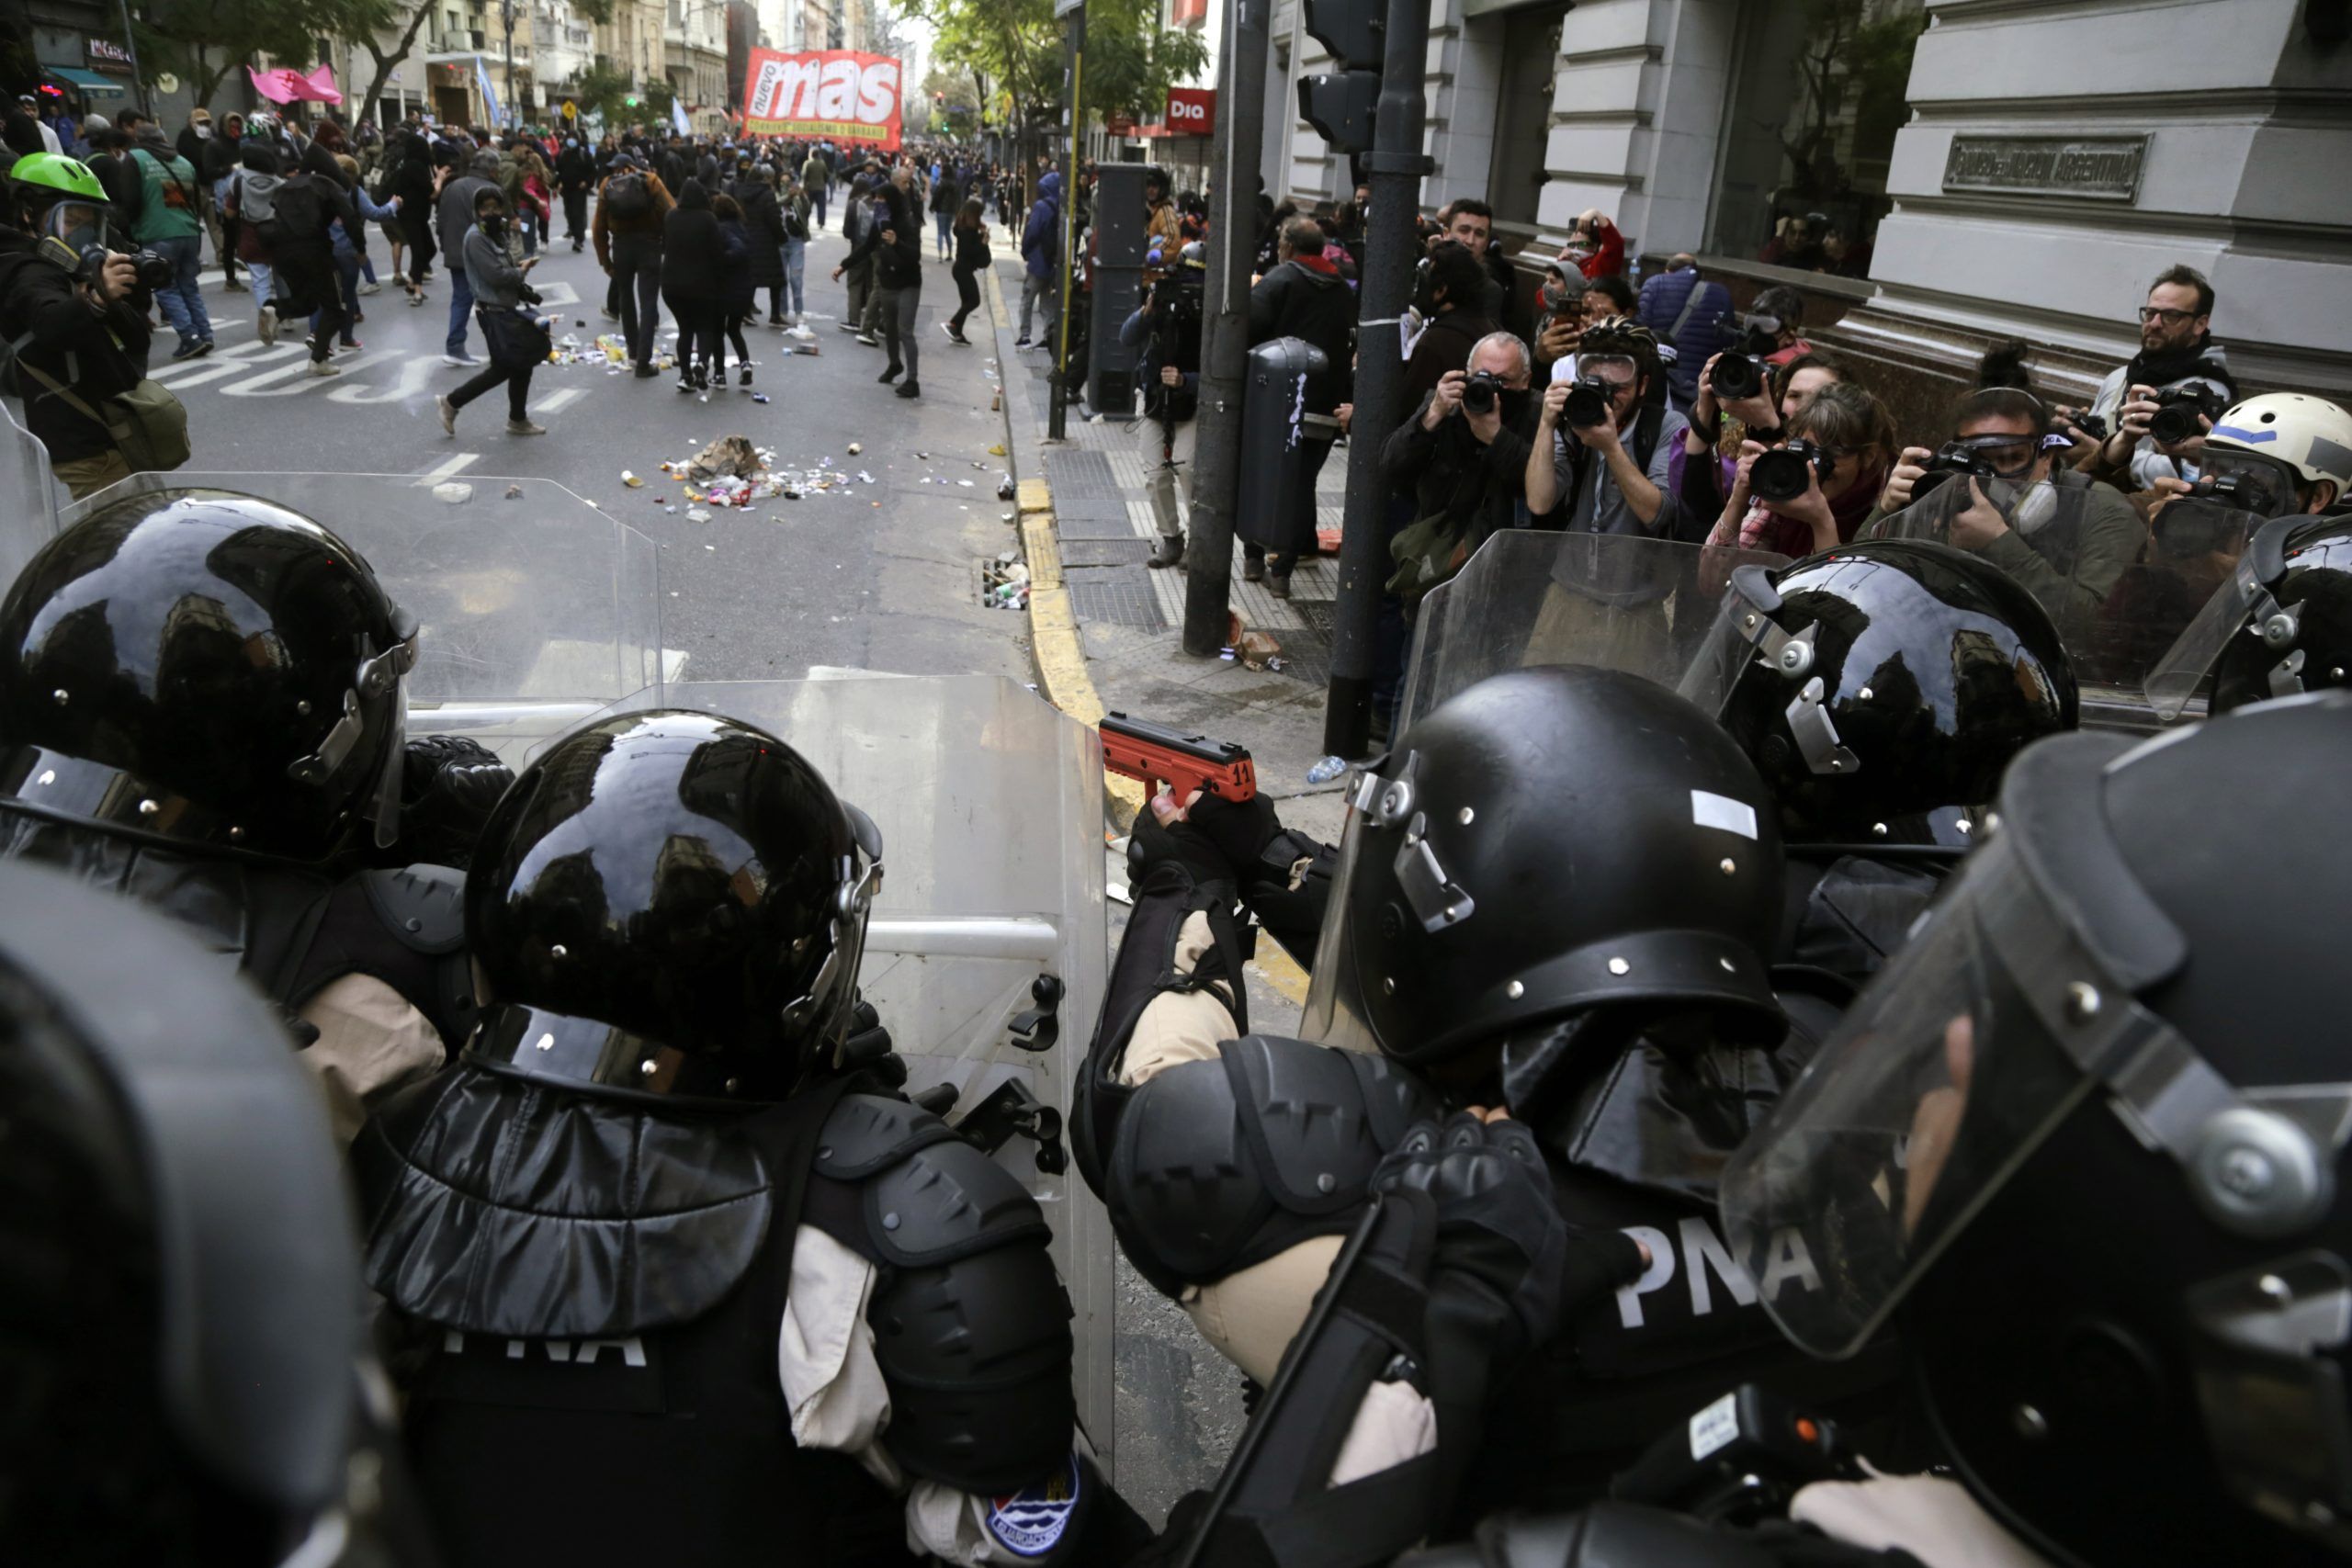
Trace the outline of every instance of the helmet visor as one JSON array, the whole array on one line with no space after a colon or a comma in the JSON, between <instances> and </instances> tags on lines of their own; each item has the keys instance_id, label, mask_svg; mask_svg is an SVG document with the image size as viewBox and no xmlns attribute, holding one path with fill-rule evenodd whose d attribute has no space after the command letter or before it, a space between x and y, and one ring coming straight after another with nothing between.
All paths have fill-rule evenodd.
<instances>
[{"instance_id":1,"label":"helmet visor","mask_svg":"<svg viewBox=\"0 0 2352 1568\"><path fill-rule=\"evenodd\" d=\"M42 216L40 231L43 236L56 240L79 257L95 246L110 252L130 253L139 248L128 231L118 223L109 205L68 197L52 203Z\"/></svg>"},{"instance_id":2,"label":"helmet visor","mask_svg":"<svg viewBox=\"0 0 2352 1568\"><path fill-rule=\"evenodd\" d=\"M2055 977L2050 935L2056 928L2003 835L1978 854L1958 886L1857 1002L1766 1124L1730 1161L1720 1186L1724 1230L1781 1329L1807 1352L1834 1359L1859 1351L1943 1250L2087 1091L2094 1081L2060 1045L2035 1001Z\"/></svg>"},{"instance_id":3,"label":"helmet visor","mask_svg":"<svg viewBox=\"0 0 2352 1568\"><path fill-rule=\"evenodd\" d=\"M2153 709L2167 722L2179 717L2203 685L2233 637L2241 636L2263 637L2268 613L2278 609L2271 591L2284 571L2284 542L2296 519L2283 517L2262 526L2220 583L2147 674L2143 689ZM2165 507L2159 519L2184 506L2213 507L2213 503L2195 498ZM2239 514L2235 526L2242 531L2255 521L2248 514Z\"/></svg>"},{"instance_id":4,"label":"helmet visor","mask_svg":"<svg viewBox=\"0 0 2352 1568\"><path fill-rule=\"evenodd\" d=\"M1355 803L1369 792L1375 794L1381 786L1376 763L1368 767L1351 782L1351 804L1342 830L1339 860L1325 906L1308 990L1298 1030L1300 1039L1329 1046L1377 1054L1379 1044L1361 1005L1356 958L1349 933L1352 923L1344 917L1367 829L1366 812Z\"/></svg>"}]
</instances>

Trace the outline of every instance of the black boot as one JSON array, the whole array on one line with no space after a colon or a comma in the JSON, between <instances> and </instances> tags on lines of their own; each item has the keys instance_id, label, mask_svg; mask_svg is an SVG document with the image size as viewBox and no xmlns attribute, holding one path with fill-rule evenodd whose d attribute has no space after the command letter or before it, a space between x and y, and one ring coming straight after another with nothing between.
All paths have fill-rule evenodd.
<instances>
[{"instance_id":1,"label":"black boot","mask_svg":"<svg viewBox=\"0 0 2352 1568\"><path fill-rule=\"evenodd\" d=\"M879 384L888 385L894 383L903 372L902 365L893 361L876 379Z\"/></svg>"},{"instance_id":2,"label":"black boot","mask_svg":"<svg viewBox=\"0 0 2352 1568\"><path fill-rule=\"evenodd\" d=\"M1171 568L1182 564L1184 552L1184 538L1181 533L1161 536L1158 548L1148 559L1147 565L1152 568Z\"/></svg>"},{"instance_id":3,"label":"black boot","mask_svg":"<svg viewBox=\"0 0 2352 1568\"><path fill-rule=\"evenodd\" d=\"M918 381L910 379L896 389L895 395L899 398L912 400L920 397L921 389Z\"/></svg>"}]
</instances>

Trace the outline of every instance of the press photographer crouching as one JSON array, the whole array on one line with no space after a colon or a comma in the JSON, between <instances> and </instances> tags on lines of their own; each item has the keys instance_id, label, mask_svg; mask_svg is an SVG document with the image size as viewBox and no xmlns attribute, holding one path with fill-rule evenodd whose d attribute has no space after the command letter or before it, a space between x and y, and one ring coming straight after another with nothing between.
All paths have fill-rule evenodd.
<instances>
[{"instance_id":1,"label":"press photographer crouching","mask_svg":"<svg viewBox=\"0 0 2352 1568\"><path fill-rule=\"evenodd\" d=\"M1956 547L1981 553L2026 586L2058 622L2063 635L2094 618L2128 568L2140 558L2149 533L2123 492L2053 460L2066 441L2052 435L2049 411L2031 394L2011 388L1984 388L1961 397L1951 415L1952 438L1936 451L1905 446L1863 527L1869 533L1905 534L1899 513L1935 497L1934 536ZM1967 491L1936 496L1947 483L1968 486Z\"/></svg>"},{"instance_id":2,"label":"press photographer crouching","mask_svg":"<svg viewBox=\"0 0 2352 1568\"><path fill-rule=\"evenodd\" d=\"M1687 428L1687 421L1651 395L1664 388L1654 334L1632 320L1616 318L1588 328L1580 345L1577 380L1553 382L1544 396L1525 478L1527 505L1541 525L1564 527L1570 531L1676 537L1681 511L1667 482L1670 454ZM1565 502L1566 511L1546 518Z\"/></svg>"},{"instance_id":3,"label":"press photographer crouching","mask_svg":"<svg viewBox=\"0 0 2352 1568\"><path fill-rule=\"evenodd\" d=\"M1829 382L1789 414L1771 447L1754 440L1744 442L1728 498L1707 541L1710 546L1730 546L1802 558L1852 541L1868 517L1894 464L1895 436L1891 417L1874 397L1858 386Z\"/></svg>"},{"instance_id":4,"label":"press photographer crouching","mask_svg":"<svg viewBox=\"0 0 2352 1568\"><path fill-rule=\"evenodd\" d=\"M172 276L169 262L130 242L96 175L77 160L40 152L18 159L7 175L7 225L0 228L0 366L8 390L24 400L26 426L46 447L52 470L77 501L136 472L175 468L188 457L185 411L167 390L146 378L152 334L147 320L153 291Z\"/></svg>"}]
</instances>

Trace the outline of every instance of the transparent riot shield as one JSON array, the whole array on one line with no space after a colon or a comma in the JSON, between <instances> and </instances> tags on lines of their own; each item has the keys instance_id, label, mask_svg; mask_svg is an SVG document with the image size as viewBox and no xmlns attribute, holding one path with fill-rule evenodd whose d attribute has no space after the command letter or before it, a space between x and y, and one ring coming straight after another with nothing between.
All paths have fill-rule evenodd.
<instances>
[{"instance_id":1,"label":"transparent riot shield","mask_svg":"<svg viewBox=\"0 0 2352 1568\"><path fill-rule=\"evenodd\" d=\"M1872 528L1872 536L1923 539L1971 551L2004 568L2048 611L2067 650L2080 690L2084 727L2151 730L2164 718L2143 694L2144 684L2190 623L2231 578L2258 521L2252 513L2209 498L2183 497L2166 503L2145 521L2121 492L2107 485L2041 482L2030 484L1957 475Z\"/></svg>"},{"instance_id":2,"label":"transparent riot shield","mask_svg":"<svg viewBox=\"0 0 2352 1568\"><path fill-rule=\"evenodd\" d=\"M1108 968L1102 761L1098 736L1014 682L985 675L931 678L876 675L808 682L679 682L621 705L691 707L751 723L784 738L881 829L884 869L860 981L910 1065L910 1090L948 1083L958 1092L947 1118L983 1144L1037 1196L1054 1230L1053 1252L1076 1311L1078 1408L1090 1439L1106 1461L1113 1457L1113 1250L1106 1213L1068 1166L1065 1130L1088 1037L1102 1003Z\"/></svg>"},{"instance_id":3,"label":"transparent riot shield","mask_svg":"<svg viewBox=\"0 0 2352 1568\"><path fill-rule=\"evenodd\" d=\"M480 479L438 483L412 476L182 472L138 475L60 511L50 531L107 506L182 489L232 491L285 506L328 527L365 557L390 595L420 623L419 663L407 679L410 735L455 734L475 739L517 767L543 743L618 701L662 686L680 659L662 650L656 548L650 541L553 480ZM36 530L17 525L10 537Z\"/></svg>"},{"instance_id":4,"label":"transparent riot shield","mask_svg":"<svg viewBox=\"0 0 2352 1568\"><path fill-rule=\"evenodd\" d=\"M14 580L41 544L55 532L66 492L53 479L45 448L19 422L16 406L0 399L0 588Z\"/></svg>"},{"instance_id":5,"label":"transparent riot shield","mask_svg":"<svg viewBox=\"0 0 2352 1568\"><path fill-rule=\"evenodd\" d=\"M1493 535L1454 577L1424 597L1417 615L1397 733L1457 692L1497 673L1530 666L1582 665L1626 671L1674 689L1713 623L1732 570L1744 564L1784 565L1782 555L1630 536L1510 529Z\"/></svg>"}]
</instances>

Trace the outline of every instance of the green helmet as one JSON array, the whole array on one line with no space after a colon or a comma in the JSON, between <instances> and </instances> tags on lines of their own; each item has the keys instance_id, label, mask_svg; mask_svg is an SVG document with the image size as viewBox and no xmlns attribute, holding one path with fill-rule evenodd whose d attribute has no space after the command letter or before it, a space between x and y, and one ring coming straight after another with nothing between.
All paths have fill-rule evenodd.
<instances>
[{"instance_id":1,"label":"green helmet","mask_svg":"<svg viewBox=\"0 0 2352 1568\"><path fill-rule=\"evenodd\" d=\"M37 187L51 194L47 199L68 197L101 205L108 204L108 196L95 173L83 162L63 154L43 152L27 155L17 161L7 176L13 185Z\"/></svg>"}]
</instances>

